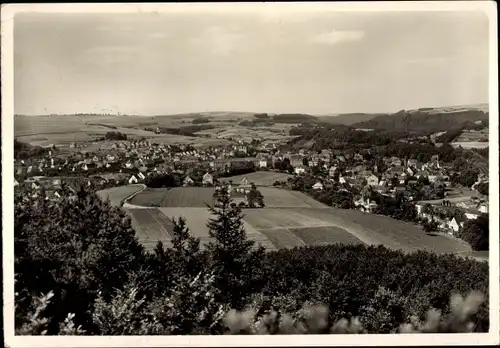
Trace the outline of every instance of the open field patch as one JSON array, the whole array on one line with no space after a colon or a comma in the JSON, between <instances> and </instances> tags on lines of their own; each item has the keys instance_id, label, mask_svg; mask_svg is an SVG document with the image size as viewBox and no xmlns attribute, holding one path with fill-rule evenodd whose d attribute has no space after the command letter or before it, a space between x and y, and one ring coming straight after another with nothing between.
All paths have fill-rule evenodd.
<instances>
[{"instance_id":1,"label":"open field patch","mask_svg":"<svg viewBox=\"0 0 500 348\"><path fill-rule=\"evenodd\" d=\"M164 198L166 193L168 192L168 189L160 188L147 188L140 193L134 196L128 203L139 206L152 207L156 207L160 205Z\"/></svg>"},{"instance_id":2,"label":"open field patch","mask_svg":"<svg viewBox=\"0 0 500 348\"><path fill-rule=\"evenodd\" d=\"M260 187L259 190L264 197L264 202L267 208L309 207L318 208L323 208L327 206L317 201L312 198L301 192L277 188L269 187Z\"/></svg>"},{"instance_id":3,"label":"open field patch","mask_svg":"<svg viewBox=\"0 0 500 348\"><path fill-rule=\"evenodd\" d=\"M128 209L129 214L131 217L133 227L136 232L137 237L147 250L153 250L155 247L158 241L161 241L165 247L171 247L171 232L173 228L173 222L154 208L152 209Z\"/></svg>"},{"instance_id":4,"label":"open field patch","mask_svg":"<svg viewBox=\"0 0 500 348\"><path fill-rule=\"evenodd\" d=\"M264 229L258 230L278 249L285 249L303 246L307 245L305 242L287 229L283 228L273 228L271 229Z\"/></svg>"},{"instance_id":5,"label":"open field patch","mask_svg":"<svg viewBox=\"0 0 500 348\"><path fill-rule=\"evenodd\" d=\"M207 224L212 214L205 208L173 208L159 208L158 210L170 219L171 218L175 218L177 219L182 216L186 219L187 225L191 233L195 237L200 238L202 244L204 244L211 240ZM267 250L275 249L275 246L262 234L246 221L244 221L244 226L248 239L255 241L258 244L264 246Z\"/></svg>"},{"instance_id":6,"label":"open field patch","mask_svg":"<svg viewBox=\"0 0 500 348\"><path fill-rule=\"evenodd\" d=\"M327 226L329 227L297 228L290 229L290 232L302 240L307 245L321 245L338 243L345 244L365 244L352 234L345 230L345 229L334 226Z\"/></svg>"},{"instance_id":7,"label":"open field patch","mask_svg":"<svg viewBox=\"0 0 500 348\"><path fill-rule=\"evenodd\" d=\"M424 250L431 251L442 254L470 251L468 246L453 239L440 235L428 235L418 226L400 221L384 216L375 215L354 210L348 210L332 208L326 209L294 208L289 210L289 214L293 215L297 213L307 214L325 222L325 225L337 226L349 232L365 243L371 245L383 245L392 249L397 249L409 252L419 250Z\"/></svg>"},{"instance_id":8,"label":"open field patch","mask_svg":"<svg viewBox=\"0 0 500 348\"><path fill-rule=\"evenodd\" d=\"M128 197L133 194L141 190L144 187L141 185L125 185L127 186L114 187L98 191L96 192L100 198L104 200L109 199L112 206L121 206L122 202Z\"/></svg>"},{"instance_id":9,"label":"open field patch","mask_svg":"<svg viewBox=\"0 0 500 348\"><path fill-rule=\"evenodd\" d=\"M460 146L461 147L465 149L473 149L471 148L483 149L487 147L489 147L489 142L474 142L470 141L472 142L454 142L450 144L454 147L456 147L455 148Z\"/></svg>"},{"instance_id":10,"label":"open field patch","mask_svg":"<svg viewBox=\"0 0 500 348\"><path fill-rule=\"evenodd\" d=\"M317 218L306 213L302 213L288 209L246 209L244 212L244 220L250 224L256 229L287 228L316 227L320 227L325 226L325 221L319 218Z\"/></svg>"},{"instance_id":11,"label":"open field patch","mask_svg":"<svg viewBox=\"0 0 500 348\"><path fill-rule=\"evenodd\" d=\"M246 177L249 181L253 183L257 186L272 186L274 182L279 181L285 181L289 178L294 176L293 175L284 173L265 171L260 171L247 174L223 178L219 179L223 182L227 182L231 179L237 185L242 179Z\"/></svg>"}]
</instances>

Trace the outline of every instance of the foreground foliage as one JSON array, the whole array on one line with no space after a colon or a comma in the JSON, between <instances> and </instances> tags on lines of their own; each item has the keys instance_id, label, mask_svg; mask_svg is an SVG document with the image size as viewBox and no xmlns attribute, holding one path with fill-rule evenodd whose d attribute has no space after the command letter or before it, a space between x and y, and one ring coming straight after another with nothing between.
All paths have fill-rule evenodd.
<instances>
[{"instance_id":1,"label":"foreground foliage","mask_svg":"<svg viewBox=\"0 0 500 348\"><path fill-rule=\"evenodd\" d=\"M201 248L199 239L192 237L184 219L174 220L172 246L168 248L159 243L153 252L147 253L137 241L129 219L123 212L98 199L95 194L81 190L76 196L65 196L59 203L32 197L28 191L19 192L15 198L15 225L16 329L19 334L71 335L76 334L105 335L156 334L361 333L487 331L489 305L479 294L488 294L488 265L477 261L460 259L450 255L441 256L421 251L410 255L380 247L334 245L297 248L266 253L247 238L242 222L242 211L221 191L214 206L210 207L212 217L208 224L212 239L205 250ZM471 295L466 299L461 299L453 294Z\"/></svg>"}]
</instances>

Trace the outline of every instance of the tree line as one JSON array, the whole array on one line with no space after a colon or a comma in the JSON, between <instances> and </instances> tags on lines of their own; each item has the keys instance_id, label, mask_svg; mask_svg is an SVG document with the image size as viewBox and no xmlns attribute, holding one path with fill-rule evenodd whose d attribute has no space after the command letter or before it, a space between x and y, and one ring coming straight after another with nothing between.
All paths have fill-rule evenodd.
<instances>
[{"instance_id":1,"label":"tree line","mask_svg":"<svg viewBox=\"0 0 500 348\"><path fill-rule=\"evenodd\" d=\"M311 333L367 332L386 333L430 330L424 326L431 307L442 312L432 329L437 332L477 331L486 332L489 326L488 301L477 294L488 294L488 264L421 251L409 254L378 247L334 245L324 246L311 246L267 252L246 237L242 211L222 189L216 203L208 208L212 216L207 223L212 240L203 250L199 240L191 235L184 219L174 220L171 245L166 246L159 242L153 251L146 251L137 240L129 218L125 212L102 201L93 193L82 189L74 195L64 195L60 203L32 197L28 191L18 192L15 197L15 249L16 333L21 334L60 334L120 335L141 334L205 334L256 333L249 328L258 320L273 323L272 317L288 318L287 324L277 320L261 333L289 333L305 331ZM470 296L466 298L457 297L450 303L450 296L456 293ZM320 327L310 326L312 319L324 322ZM241 315L248 319L241 325Z\"/></svg>"}]
</instances>

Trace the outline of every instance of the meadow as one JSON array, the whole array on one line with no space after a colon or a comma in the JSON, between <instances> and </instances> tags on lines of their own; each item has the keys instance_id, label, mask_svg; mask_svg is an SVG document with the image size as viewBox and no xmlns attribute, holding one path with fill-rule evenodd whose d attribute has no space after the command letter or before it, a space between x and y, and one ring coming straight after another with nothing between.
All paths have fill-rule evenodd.
<instances>
[{"instance_id":1,"label":"meadow","mask_svg":"<svg viewBox=\"0 0 500 348\"><path fill-rule=\"evenodd\" d=\"M269 250L298 247L303 245L348 244L383 245L391 249L413 252L419 250L433 251L439 254L456 253L466 255L471 251L467 245L445 235L428 235L418 226L382 216L355 211L332 208L321 204L299 192L267 187L260 187L267 207L260 209L243 209L244 225L249 238L264 246ZM212 201L213 188L181 187L170 189L147 189L138 194L129 202L134 205L151 207L148 214L156 214L154 219L139 209L130 209L139 239L149 246L155 244L151 239L154 234L149 230L166 231L172 230L171 218L185 217L192 235L201 238L202 244L209 241L207 222L211 215L205 205ZM158 239L168 243L168 238ZM147 232L140 232L145 228Z\"/></svg>"},{"instance_id":2,"label":"meadow","mask_svg":"<svg viewBox=\"0 0 500 348\"><path fill-rule=\"evenodd\" d=\"M109 199L111 205L117 207L121 206L124 200L133 194L143 189L143 185L138 184L134 185L130 185L115 187L97 191L99 197L104 200Z\"/></svg>"},{"instance_id":3,"label":"meadow","mask_svg":"<svg viewBox=\"0 0 500 348\"><path fill-rule=\"evenodd\" d=\"M246 177L249 181L253 183L257 186L272 186L275 181L287 181L287 179L293 177L293 175L284 173L277 172L263 171L258 171L252 173L223 178L218 179L223 182L228 182L232 180L234 184L238 184Z\"/></svg>"}]
</instances>

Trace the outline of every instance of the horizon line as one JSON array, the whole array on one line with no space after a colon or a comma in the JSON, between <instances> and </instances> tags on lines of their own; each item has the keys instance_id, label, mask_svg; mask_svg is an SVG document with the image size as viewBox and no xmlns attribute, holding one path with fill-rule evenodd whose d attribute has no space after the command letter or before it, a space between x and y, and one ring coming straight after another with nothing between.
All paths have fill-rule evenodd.
<instances>
[{"instance_id":1,"label":"horizon line","mask_svg":"<svg viewBox=\"0 0 500 348\"><path fill-rule=\"evenodd\" d=\"M112 116L135 117L170 117L187 115L192 114L228 113L265 114L271 115L294 114L298 114L314 116L327 116L334 117L353 114L394 114L402 110L407 111L431 108L450 108L469 107L483 105L485 104L489 106L490 102L479 102L477 103L454 105L427 106L416 108L411 108L401 109L397 111L384 111L362 112L335 112L313 113L295 111L297 112L264 112L242 111L234 111L236 110L228 111L217 110L209 111L196 111L176 113L158 114L132 114L116 112L117 113L109 113L103 112L99 113L95 112L84 112L62 113L32 114L20 114L14 113L14 116L24 116L28 117L47 116L65 116L88 115L101 115Z\"/></svg>"}]
</instances>

